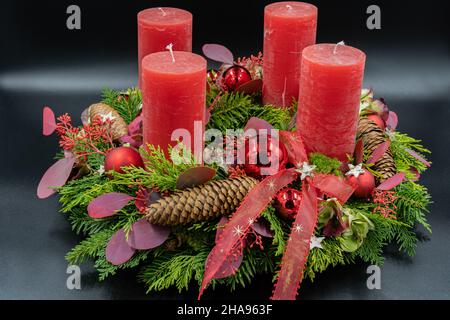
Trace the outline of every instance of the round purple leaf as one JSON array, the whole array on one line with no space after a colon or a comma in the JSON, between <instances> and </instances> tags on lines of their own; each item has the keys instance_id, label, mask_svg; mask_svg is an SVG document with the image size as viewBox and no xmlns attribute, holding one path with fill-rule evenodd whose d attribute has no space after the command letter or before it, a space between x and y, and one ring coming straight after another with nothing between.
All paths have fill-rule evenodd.
<instances>
[{"instance_id":1,"label":"round purple leaf","mask_svg":"<svg viewBox=\"0 0 450 320\"><path fill-rule=\"evenodd\" d=\"M170 228L155 225L151 224L145 219L141 219L133 224L127 240L128 245L135 249L144 250L151 249L159 246L166 241L170 233Z\"/></svg>"},{"instance_id":2,"label":"round purple leaf","mask_svg":"<svg viewBox=\"0 0 450 320\"><path fill-rule=\"evenodd\" d=\"M203 54L210 59L216 61L232 65L234 64L234 58L232 52L224 46L223 45L215 44L205 44L202 48Z\"/></svg>"},{"instance_id":3,"label":"round purple leaf","mask_svg":"<svg viewBox=\"0 0 450 320\"><path fill-rule=\"evenodd\" d=\"M37 194L38 198L43 199L48 197L56 192L52 187L60 187L64 185L67 181L69 177L76 159L73 156L73 155L59 160L50 167L46 171L41 179L37 189Z\"/></svg>"},{"instance_id":4,"label":"round purple leaf","mask_svg":"<svg viewBox=\"0 0 450 320\"><path fill-rule=\"evenodd\" d=\"M112 193L107 193L100 196L92 200L89 204L87 208L88 213L90 217L95 218L102 218L114 215L117 211L123 208L129 201L134 199L134 197L128 195L123 193L111 192Z\"/></svg>"},{"instance_id":5,"label":"round purple leaf","mask_svg":"<svg viewBox=\"0 0 450 320\"><path fill-rule=\"evenodd\" d=\"M135 253L135 249L130 247L127 242L124 230L120 229L112 236L106 248L106 260L114 265L120 265L128 261Z\"/></svg>"},{"instance_id":6,"label":"round purple leaf","mask_svg":"<svg viewBox=\"0 0 450 320\"><path fill-rule=\"evenodd\" d=\"M47 106L43 108L43 134L44 136L48 136L52 134L55 131L56 127L56 122L54 113L50 107Z\"/></svg>"},{"instance_id":7,"label":"round purple leaf","mask_svg":"<svg viewBox=\"0 0 450 320\"><path fill-rule=\"evenodd\" d=\"M236 89L237 92L241 92L247 94L252 94L257 93L262 91L262 89L263 83L261 79L254 79L243 84Z\"/></svg>"}]
</instances>

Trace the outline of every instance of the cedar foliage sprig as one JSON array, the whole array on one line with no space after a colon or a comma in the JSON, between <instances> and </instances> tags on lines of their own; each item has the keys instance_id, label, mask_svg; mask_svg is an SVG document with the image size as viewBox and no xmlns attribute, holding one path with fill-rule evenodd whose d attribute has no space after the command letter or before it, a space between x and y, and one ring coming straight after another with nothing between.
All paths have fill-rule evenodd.
<instances>
[{"instance_id":1,"label":"cedar foliage sprig","mask_svg":"<svg viewBox=\"0 0 450 320\"><path fill-rule=\"evenodd\" d=\"M120 91L112 90L107 88L102 91L102 102L114 108L124 120L128 124L135 119L141 110L142 105L142 98L141 91L136 88L130 88L125 91Z\"/></svg>"}]
</instances>

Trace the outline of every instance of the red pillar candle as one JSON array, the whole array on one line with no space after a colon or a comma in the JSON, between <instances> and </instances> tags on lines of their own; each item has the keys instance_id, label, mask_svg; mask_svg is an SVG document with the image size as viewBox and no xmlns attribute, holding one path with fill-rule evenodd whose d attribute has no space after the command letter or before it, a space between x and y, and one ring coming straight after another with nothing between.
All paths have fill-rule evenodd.
<instances>
[{"instance_id":1,"label":"red pillar candle","mask_svg":"<svg viewBox=\"0 0 450 320\"><path fill-rule=\"evenodd\" d=\"M292 99L298 99L298 93L300 73L301 53L304 48L315 43L316 37L317 13L317 7L307 3L291 1L293 2L281 2L273 3L265 7L264 18L264 46L263 51L264 55L263 74L263 103L284 107L288 106L292 103Z\"/></svg>"},{"instance_id":2,"label":"red pillar candle","mask_svg":"<svg viewBox=\"0 0 450 320\"><path fill-rule=\"evenodd\" d=\"M141 63L143 58L147 55L155 52L164 51L166 46L171 43L173 44L173 50L182 51L192 51L192 13L181 9L164 7L146 9L138 13L138 52L139 86L141 82Z\"/></svg>"},{"instance_id":3,"label":"red pillar candle","mask_svg":"<svg viewBox=\"0 0 450 320\"><path fill-rule=\"evenodd\" d=\"M359 111L359 103L363 78L365 61L365 55L362 51L349 46L337 44L317 44L304 49L302 56L302 64L299 91L299 101L297 117L297 127L303 139L308 152L319 152L331 157L335 157L342 161L347 160L347 155L353 155Z\"/></svg>"},{"instance_id":4,"label":"red pillar candle","mask_svg":"<svg viewBox=\"0 0 450 320\"><path fill-rule=\"evenodd\" d=\"M165 51L147 55L142 62L142 89L143 107L142 111L143 117L143 135L144 143L159 146L167 152L168 145L176 146L176 141L172 141L171 134L177 129L186 129L191 135L190 150L200 160L203 149L203 139L205 119L206 87L206 60L201 56L188 52L174 51L172 56L171 52ZM195 129L195 121L200 121ZM200 131L198 126L200 123Z\"/></svg>"}]
</instances>

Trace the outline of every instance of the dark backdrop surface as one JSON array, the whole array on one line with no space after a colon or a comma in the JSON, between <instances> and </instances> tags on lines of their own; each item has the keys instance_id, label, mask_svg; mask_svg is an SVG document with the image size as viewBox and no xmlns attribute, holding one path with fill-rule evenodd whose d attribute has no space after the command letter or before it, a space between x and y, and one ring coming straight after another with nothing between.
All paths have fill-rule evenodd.
<instances>
[{"instance_id":1,"label":"dark backdrop surface","mask_svg":"<svg viewBox=\"0 0 450 320\"><path fill-rule=\"evenodd\" d=\"M69 224L59 212L56 197L40 202L34 194L42 173L51 164L57 140L41 136L41 109L48 104L59 114L66 112L77 114L91 103L97 101L103 87L124 88L137 84L136 15L140 9L155 6L175 6L190 10L194 15L194 52L200 52L201 44L214 42L226 45L238 56L258 52L262 47L263 8L270 1L117 1L2 1L0 5L0 36L2 45L0 53L0 125L3 141L0 162L2 170L0 176L0 299L59 299L196 298L196 290L179 295L174 290L146 296L143 286L136 284L134 272L123 272L102 283L98 283L91 264L82 265L82 290L67 290L66 285L66 263L63 256L79 239L71 232ZM420 228L425 240L419 244L414 260L398 254L395 249L388 249L382 272L382 290L366 289L366 265L362 263L349 267L330 270L319 276L313 284L306 281L302 286L300 298L307 299L450 299L450 213L448 209L450 169L447 165L450 159L449 99L450 75L448 20L444 7L445 1L428 1L419 5L409 1L310 1L319 6L318 42L337 42L342 40L365 51L367 55L365 86L373 87L377 96L385 97L388 103L400 116L399 129L421 139L433 150L431 170L423 176L423 182L430 190L434 199L429 219L434 231L430 237ZM204 298L238 298L261 299L269 297L272 285L270 277L261 277L246 289L240 289L231 295L224 289L208 290ZM370 3L381 7L382 30L367 30L365 10ZM81 7L81 30L71 31L66 28L66 7L75 3Z\"/></svg>"}]
</instances>

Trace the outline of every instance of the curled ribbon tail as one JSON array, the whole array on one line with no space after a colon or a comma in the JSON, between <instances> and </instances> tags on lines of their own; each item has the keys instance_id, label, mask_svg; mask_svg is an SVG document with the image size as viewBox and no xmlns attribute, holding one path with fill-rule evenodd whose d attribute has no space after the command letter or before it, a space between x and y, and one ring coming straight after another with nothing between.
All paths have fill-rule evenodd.
<instances>
[{"instance_id":1,"label":"curled ribbon tail","mask_svg":"<svg viewBox=\"0 0 450 320\"><path fill-rule=\"evenodd\" d=\"M314 232L317 222L318 211L317 208L317 189L309 183L304 183L302 190L302 200L288 240L281 264L281 269L279 273L277 282L274 289L272 299L275 300L294 300L301 282L305 265L307 260L310 248L310 240Z\"/></svg>"}]
</instances>

